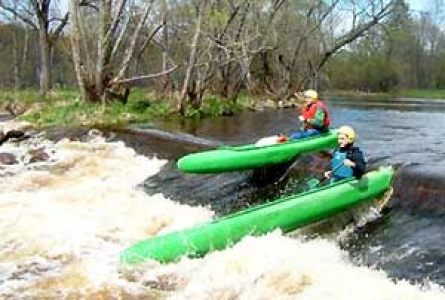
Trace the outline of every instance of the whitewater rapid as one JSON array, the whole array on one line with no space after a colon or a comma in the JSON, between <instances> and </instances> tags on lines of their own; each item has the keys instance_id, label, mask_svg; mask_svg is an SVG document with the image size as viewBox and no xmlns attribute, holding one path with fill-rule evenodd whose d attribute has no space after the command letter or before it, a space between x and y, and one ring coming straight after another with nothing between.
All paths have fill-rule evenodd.
<instances>
[{"instance_id":1,"label":"whitewater rapid","mask_svg":"<svg viewBox=\"0 0 445 300\"><path fill-rule=\"evenodd\" d=\"M212 219L215 213L208 208L181 205L159 194L149 196L139 186L145 179L157 173L167 161L140 155L120 141L108 141L99 134L91 134L81 141L64 140L53 142L40 135L22 142L10 142L0 146L0 152L14 153L19 161L16 165L4 166L0 169L0 298L88 298L219 299L445 299L445 290L433 284L414 285L404 281L393 281L382 271L353 264L334 239L320 238L306 238L302 233L287 237L278 231L259 237L247 237L229 249L211 253L200 259L183 258L180 262L163 265L153 260L139 266L124 266L119 263L119 254L124 248L141 239L192 226ZM29 163L29 149L43 149L50 156L46 162ZM1 126L11 128L21 124L8 123Z\"/></svg>"}]
</instances>

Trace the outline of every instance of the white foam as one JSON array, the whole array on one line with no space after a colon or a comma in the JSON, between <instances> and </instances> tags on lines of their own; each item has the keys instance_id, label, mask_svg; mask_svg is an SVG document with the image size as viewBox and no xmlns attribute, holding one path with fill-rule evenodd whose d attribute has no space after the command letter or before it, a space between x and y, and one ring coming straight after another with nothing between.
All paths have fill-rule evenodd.
<instances>
[{"instance_id":1,"label":"white foam","mask_svg":"<svg viewBox=\"0 0 445 300\"><path fill-rule=\"evenodd\" d=\"M137 267L120 268L118 258L120 251L136 241L156 235L191 226L211 219L214 213L205 207L192 207L176 203L159 194L149 196L136 186L146 178L157 173L166 161L140 156L120 142L110 143L96 137L88 143L64 141L55 144L44 140L34 143L50 149L51 161L32 168L24 162L22 168L3 178L0 184L0 245L0 298L14 298L18 293L25 298L110 298L130 294L136 297L165 297L173 299L402 299L444 299L445 292L436 286L424 288L401 281L394 282L383 272L365 267L357 267L350 262L346 253L340 250L335 241L326 239L304 240L299 236L292 238L284 236L279 231L257 238L247 237L230 249L212 253L201 259L183 259L177 263L162 265L153 261ZM16 151L25 151L22 144Z\"/></svg>"},{"instance_id":2,"label":"white foam","mask_svg":"<svg viewBox=\"0 0 445 300\"><path fill-rule=\"evenodd\" d=\"M230 249L212 253L201 259L183 259L179 263L165 266L152 267L138 279L142 282L157 282L176 286L176 291L168 296L172 299L332 299L420 299L444 299L444 291L437 287L430 287L426 289L403 281L394 282L388 278L384 272L364 267L357 267L349 262L347 254L338 248L335 243L322 239L309 240L293 239L284 236L278 231L258 238L247 237Z\"/></svg>"}]
</instances>

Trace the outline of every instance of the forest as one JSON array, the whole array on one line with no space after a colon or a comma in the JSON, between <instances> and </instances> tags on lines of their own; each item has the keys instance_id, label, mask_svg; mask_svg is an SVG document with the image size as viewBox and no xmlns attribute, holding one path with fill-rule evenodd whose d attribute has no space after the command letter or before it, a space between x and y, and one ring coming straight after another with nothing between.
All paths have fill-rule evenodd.
<instances>
[{"instance_id":1,"label":"forest","mask_svg":"<svg viewBox=\"0 0 445 300\"><path fill-rule=\"evenodd\" d=\"M394 93L412 90L439 90L445 88L445 38L442 23L444 16L444 2L439 0L429 1L424 11L413 10L405 0L304 0L300 1L270 0L68 0L0 0L0 89L4 91L36 90L43 96L59 90L74 90L80 99L86 102L105 104L117 101L126 104L133 91L141 89L173 103L174 110L183 115L190 109L200 109L209 95L235 104L242 95L257 99L285 100L308 87L323 91L346 91L356 93Z\"/></svg>"}]
</instances>

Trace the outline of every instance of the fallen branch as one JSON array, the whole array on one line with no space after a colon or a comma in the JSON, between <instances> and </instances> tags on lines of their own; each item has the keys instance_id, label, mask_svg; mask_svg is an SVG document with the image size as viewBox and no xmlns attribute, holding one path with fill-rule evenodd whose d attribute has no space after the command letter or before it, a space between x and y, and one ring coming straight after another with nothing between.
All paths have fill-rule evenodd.
<instances>
[{"instance_id":1,"label":"fallen branch","mask_svg":"<svg viewBox=\"0 0 445 300\"><path fill-rule=\"evenodd\" d=\"M128 78L127 79L115 80L112 81L112 84L127 83L128 83L141 80L150 79L163 76L172 72L176 70L179 66L177 65L165 71L159 73L147 75L140 76Z\"/></svg>"}]
</instances>

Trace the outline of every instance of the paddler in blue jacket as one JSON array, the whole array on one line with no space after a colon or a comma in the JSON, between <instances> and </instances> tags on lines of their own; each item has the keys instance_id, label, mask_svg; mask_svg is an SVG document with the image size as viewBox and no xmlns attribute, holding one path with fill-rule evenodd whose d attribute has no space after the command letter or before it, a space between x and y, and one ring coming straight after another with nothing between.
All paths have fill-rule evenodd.
<instances>
[{"instance_id":1,"label":"paddler in blue jacket","mask_svg":"<svg viewBox=\"0 0 445 300\"><path fill-rule=\"evenodd\" d=\"M341 126L338 130L338 147L334 150L331 163L331 171L328 171L324 174L326 178L330 178L330 183L353 177L360 179L365 172L366 164L362 151L353 145L356 135L353 129L349 126Z\"/></svg>"}]
</instances>

